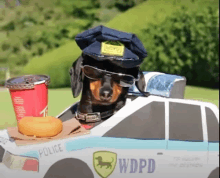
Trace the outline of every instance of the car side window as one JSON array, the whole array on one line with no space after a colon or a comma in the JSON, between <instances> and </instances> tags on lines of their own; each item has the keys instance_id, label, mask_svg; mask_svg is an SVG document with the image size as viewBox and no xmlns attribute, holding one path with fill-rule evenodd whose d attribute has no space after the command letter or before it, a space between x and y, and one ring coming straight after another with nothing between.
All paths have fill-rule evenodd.
<instances>
[{"instance_id":1,"label":"car side window","mask_svg":"<svg viewBox=\"0 0 220 178\"><path fill-rule=\"evenodd\" d=\"M205 107L206 115L207 124L208 134L208 141L211 142L219 142L219 124L215 115L211 109L207 107Z\"/></svg>"},{"instance_id":2,"label":"car side window","mask_svg":"<svg viewBox=\"0 0 220 178\"><path fill-rule=\"evenodd\" d=\"M187 141L199 141L203 142L203 132L202 125L201 110L200 106L187 104L171 102L169 104L169 138L170 140Z\"/></svg>"},{"instance_id":3,"label":"car side window","mask_svg":"<svg viewBox=\"0 0 220 178\"><path fill-rule=\"evenodd\" d=\"M119 123L105 134L104 137L115 137L125 138L146 139L165 139L165 106L164 102L153 102L144 106L129 116Z\"/></svg>"}]
</instances>

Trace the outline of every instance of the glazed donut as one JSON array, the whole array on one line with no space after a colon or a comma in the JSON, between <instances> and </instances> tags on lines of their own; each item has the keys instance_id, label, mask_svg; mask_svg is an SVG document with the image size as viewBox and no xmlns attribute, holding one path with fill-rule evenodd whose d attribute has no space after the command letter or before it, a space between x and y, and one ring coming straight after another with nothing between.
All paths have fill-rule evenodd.
<instances>
[{"instance_id":1,"label":"glazed donut","mask_svg":"<svg viewBox=\"0 0 220 178\"><path fill-rule=\"evenodd\" d=\"M28 136L41 137L52 137L58 135L63 129L63 125L61 120L60 119L49 116L45 117L26 117L22 118L18 124L18 131L23 134Z\"/></svg>"}]
</instances>

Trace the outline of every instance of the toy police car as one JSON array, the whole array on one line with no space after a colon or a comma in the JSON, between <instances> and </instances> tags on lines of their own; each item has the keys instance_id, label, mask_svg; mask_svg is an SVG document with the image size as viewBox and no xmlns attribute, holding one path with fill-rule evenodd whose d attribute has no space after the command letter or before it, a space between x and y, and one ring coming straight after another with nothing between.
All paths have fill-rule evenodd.
<instances>
[{"instance_id":1,"label":"toy police car","mask_svg":"<svg viewBox=\"0 0 220 178\"><path fill-rule=\"evenodd\" d=\"M18 147L14 141L9 138L6 130L0 131L0 178L13 178L17 177L28 178L87 178L100 177L104 178L109 177L117 178L126 177L161 178L159 177L178 178L193 178L197 177L202 178L219 178L219 109L213 104L204 102L182 99L184 91L185 81L183 77L150 72L152 73L145 73L145 77L147 84L146 91L159 96L152 95L148 97L144 97L134 88L130 88L130 95L125 106L110 118L92 128L90 134L66 139L52 141L45 143ZM58 116L63 120L69 119L73 117L77 102Z\"/></svg>"}]
</instances>

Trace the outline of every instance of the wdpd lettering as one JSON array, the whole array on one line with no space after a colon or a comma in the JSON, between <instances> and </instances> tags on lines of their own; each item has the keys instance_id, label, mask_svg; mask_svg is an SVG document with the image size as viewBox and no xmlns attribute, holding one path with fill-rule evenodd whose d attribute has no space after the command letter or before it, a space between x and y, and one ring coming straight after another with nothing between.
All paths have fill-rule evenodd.
<instances>
[{"instance_id":1,"label":"wdpd lettering","mask_svg":"<svg viewBox=\"0 0 220 178\"><path fill-rule=\"evenodd\" d=\"M154 173L156 167L155 160L153 159L138 159L140 160L136 159L119 159L119 163L120 173L143 173L145 172L150 173Z\"/></svg>"}]
</instances>

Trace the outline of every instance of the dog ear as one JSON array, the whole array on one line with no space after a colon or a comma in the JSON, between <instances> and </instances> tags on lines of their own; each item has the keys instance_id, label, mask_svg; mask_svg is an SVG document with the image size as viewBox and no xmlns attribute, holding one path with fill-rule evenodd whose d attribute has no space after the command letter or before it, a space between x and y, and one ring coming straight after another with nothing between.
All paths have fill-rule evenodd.
<instances>
[{"instance_id":1,"label":"dog ear","mask_svg":"<svg viewBox=\"0 0 220 178\"><path fill-rule=\"evenodd\" d=\"M146 84L144 75L142 71L139 71L139 76L140 76L139 80L135 82L135 84L138 90L145 96L149 96L149 92L144 91L146 90Z\"/></svg>"},{"instance_id":2,"label":"dog ear","mask_svg":"<svg viewBox=\"0 0 220 178\"><path fill-rule=\"evenodd\" d=\"M76 98L80 93L82 89L83 85L83 76L81 68L82 60L83 62L83 58L81 55L72 65L72 66L69 72L71 77L71 85L73 97Z\"/></svg>"}]
</instances>

